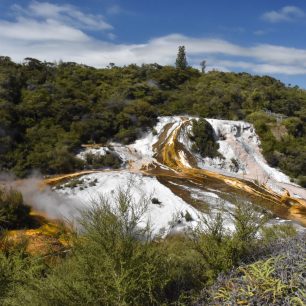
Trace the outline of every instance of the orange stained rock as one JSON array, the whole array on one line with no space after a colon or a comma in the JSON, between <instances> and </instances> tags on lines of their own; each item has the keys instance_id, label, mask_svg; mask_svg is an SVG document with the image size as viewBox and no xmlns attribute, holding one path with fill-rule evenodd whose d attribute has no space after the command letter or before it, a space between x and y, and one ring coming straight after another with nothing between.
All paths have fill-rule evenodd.
<instances>
[{"instance_id":1,"label":"orange stained rock","mask_svg":"<svg viewBox=\"0 0 306 306\"><path fill-rule=\"evenodd\" d=\"M185 175L190 178L196 178L205 180L205 176L217 179L235 189L241 190L247 193L274 203L278 205L296 205L296 207L306 207L306 203L305 200L295 198L291 197L288 191L287 191L281 196L263 185L262 186L258 186L253 182L227 176L210 171L197 168L190 168L185 166L183 162L181 162L177 147L179 143L178 138L182 128L188 124L190 124L190 120L185 119L168 137L164 143L157 149L161 151L159 162L181 173L181 175Z\"/></svg>"},{"instance_id":2,"label":"orange stained rock","mask_svg":"<svg viewBox=\"0 0 306 306\"><path fill-rule=\"evenodd\" d=\"M52 186L65 180L67 180L78 177L84 175L93 173L102 172L99 170L83 170L85 171L81 171L73 173L61 175L50 177L52 178L47 178L42 181L42 187L44 187L44 185L50 185Z\"/></svg>"},{"instance_id":3,"label":"orange stained rock","mask_svg":"<svg viewBox=\"0 0 306 306\"><path fill-rule=\"evenodd\" d=\"M305 216L306 212L306 208L303 206L298 205L294 205L289 208L290 214L293 218L301 223L306 227L306 220L304 216Z\"/></svg>"},{"instance_id":4,"label":"orange stained rock","mask_svg":"<svg viewBox=\"0 0 306 306\"><path fill-rule=\"evenodd\" d=\"M44 255L62 250L71 245L71 233L69 234L67 226L64 228L63 226L55 223L49 222L36 229L18 230L12 230L7 232L6 237L6 244L13 245L21 243L26 240L26 251L31 254L35 255L39 254ZM6 247L2 244L0 247Z\"/></svg>"},{"instance_id":5,"label":"orange stained rock","mask_svg":"<svg viewBox=\"0 0 306 306\"><path fill-rule=\"evenodd\" d=\"M183 128L191 124L190 120L186 118L182 118L182 123L177 127L168 136L168 131L174 125L170 123L165 126L164 130L160 135L158 142L153 145L155 157L159 163L171 169L160 172L154 161L153 163L143 164L139 169L133 169L132 165L129 161L129 167L131 172L140 172L152 175L159 175L173 177L180 177L201 182L204 186L206 180L210 178L228 187L231 193L239 190L244 193L257 197L258 199L270 202L274 205L284 205L296 208L288 209L293 219L298 219L301 223L305 224L305 213L302 207L306 208L306 201L302 199L298 199L291 196L287 190L283 195L280 195L264 185L258 185L251 181L223 175L219 173L198 168L189 152L178 140L180 134ZM68 179L76 178L82 175L99 172L99 170L89 170L87 171L82 171L70 174L61 175L50 178L44 180L42 185L54 185ZM185 161L182 161L179 152L182 151L190 166L186 166ZM301 214L301 208L304 215Z\"/></svg>"}]
</instances>

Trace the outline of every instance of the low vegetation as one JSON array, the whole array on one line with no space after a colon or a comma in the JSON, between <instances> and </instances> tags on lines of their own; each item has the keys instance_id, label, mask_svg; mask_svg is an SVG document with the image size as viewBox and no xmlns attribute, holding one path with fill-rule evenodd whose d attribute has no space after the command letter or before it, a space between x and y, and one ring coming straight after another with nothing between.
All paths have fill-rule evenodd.
<instances>
[{"instance_id":1,"label":"low vegetation","mask_svg":"<svg viewBox=\"0 0 306 306\"><path fill-rule=\"evenodd\" d=\"M301 305L305 305L306 299L306 278L305 274L306 260L306 250L305 235L300 235L294 238L282 240L272 243L269 247L269 255L256 262L249 265L243 265L227 274L220 276L216 283L210 288L202 292L202 298L196 305Z\"/></svg>"},{"instance_id":2,"label":"low vegetation","mask_svg":"<svg viewBox=\"0 0 306 306\"><path fill-rule=\"evenodd\" d=\"M275 251L287 241L293 243L299 238L287 238L295 235L294 229L287 227L265 227L266 217L262 212L246 203L238 203L230 215L235 225L234 232L226 231L223 216L225 212L203 218L202 225L181 234L168 234L165 239L151 235L150 227L142 222L151 199L142 198L139 202L135 202L128 188L112 195L115 199L115 205L110 203L110 199L102 197L83 213L79 221L79 228L64 251L58 252L49 252L48 256L37 257L27 254L24 245L0 251L0 295L1 305L136 305L193 305L207 300L222 304L227 301L240 301L244 289L250 301L267 301L272 305L276 305L284 295L293 301L303 300L304 289L300 285L305 256L305 244L297 244L295 261L289 260L291 253L284 259L282 253L275 259ZM226 283L220 281L221 274L224 281L235 276L233 267L238 267L239 275L243 281L233 285L234 290L227 292ZM278 281L277 276L286 266L294 276L294 282Z\"/></svg>"}]
</instances>

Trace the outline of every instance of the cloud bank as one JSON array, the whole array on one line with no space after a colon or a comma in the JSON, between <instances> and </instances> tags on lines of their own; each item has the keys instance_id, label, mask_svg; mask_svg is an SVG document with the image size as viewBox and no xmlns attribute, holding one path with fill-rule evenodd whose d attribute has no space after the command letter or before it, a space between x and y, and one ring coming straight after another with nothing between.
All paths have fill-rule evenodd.
<instances>
[{"instance_id":1,"label":"cloud bank","mask_svg":"<svg viewBox=\"0 0 306 306\"><path fill-rule=\"evenodd\" d=\"M306 16L305 12L301 9L295 6L286 6L277 11L270 11L263 14L262 19L268 22L274 23L296 21L294 20L300 19Z\"/></svg>"},{"instance_id":2,"label":"cloud bank","mask_svg":"<svg viewBox=\"0 0 306 306\"><path fill-rule=\"evenodd\" d=\"M117 65L124 65L132 63L140 64L145 63L174 64L178 46L185 45L187 51L189 63L197 68L201 60L207 59L209 69L217 69L226 71L242 69L253 73L266 74L301 75L306 74L306 50L269 44L257 44L249 46L242 46L223 39L202 38L185 36L180 34L172 34L152 39L140 44L120 44L112 41L114 28L102 15L85 14L72 5L57 5L46 2L38 2L34 1L24 8L17 5L12 6L13 20L0 20L0 55L6 55L19 62L28 56L48 61L72 61L98 67L106 67L111 61ZM299 12L292 7L285 7L281 11L271 15L273 20L281 20L281 14L293 15ZM97 31L102 38L104 34L105 39L99 39L89 34L93 31ZM117 6L114 12L118 13L120 11Z\"/></svg>"}]
</instances>

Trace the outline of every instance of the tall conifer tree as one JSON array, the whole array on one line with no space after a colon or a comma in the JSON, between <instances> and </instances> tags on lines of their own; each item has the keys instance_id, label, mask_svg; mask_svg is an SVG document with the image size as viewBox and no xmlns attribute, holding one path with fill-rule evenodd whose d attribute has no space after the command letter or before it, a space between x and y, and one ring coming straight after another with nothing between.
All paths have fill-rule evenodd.
<instances>
[{"instance_id":1,"label":"tall conifer tree","mask_svg":"<svg viewBox=\"0 0 306 306\"><path fill-rule=\"evenodd\" d=\"M185 48L185 46L180 46L179 45L178 52L176 60L176 68L181 69L186 69L188 65L186 57Z\"/></svg>"}]
</instances>

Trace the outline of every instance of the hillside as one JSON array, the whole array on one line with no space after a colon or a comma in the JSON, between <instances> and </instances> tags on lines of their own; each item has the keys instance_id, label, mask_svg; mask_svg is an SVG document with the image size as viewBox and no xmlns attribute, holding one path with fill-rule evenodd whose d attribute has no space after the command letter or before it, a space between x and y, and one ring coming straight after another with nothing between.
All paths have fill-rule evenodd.
<instances>
[{"instance_id":1,"label":"hillside","mask_svg":"<svg viewBox=\"0 0 306 306\"><path fill-rule=\"evenodd\" d=\"M306 167L305 144L306 92L296 87L291 88L268 76L260 77L247 74L224 73L215 71L203 74L193 68L181 69L155 64L138 66L134 65L123 67L111 66L105 69L98 69L74 63L46 63L28 57L22 64L13 63L8 57L0 57L1 148L0 171L12 171L18 176L27 176L34 170L38 170L45 174L50 174L70 172L83 168L83 164L74 158L82 144L95 143L103 144L111 140L123 143L130 143L154 126L159 115L193 115L202 117L235 120L244 120L253 123L260 138L264 155L271 166L278 167L301 184L305 185Z\"/></svg>"},{"instance_id":2,"label":"hillside","mask_svg":"<svg viewBox=\"0 0 306 306\"><path fill-rule=\"evenodd\" d=\"M296 87L288 87L273 78L214 71L206 73L188 67L183 69L155 64L150 65L117 67L113 64L103 70L73 63L48 63L29 58L19 65L4 56L0 58L0 305L179 305L262 304L277 305L281 302L302 305L306 302L303 270L305 249L306 203L306 92Z\"/></svg>"}]
</instances>

